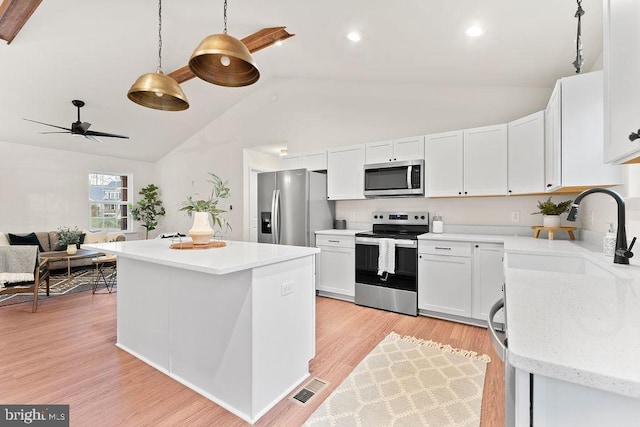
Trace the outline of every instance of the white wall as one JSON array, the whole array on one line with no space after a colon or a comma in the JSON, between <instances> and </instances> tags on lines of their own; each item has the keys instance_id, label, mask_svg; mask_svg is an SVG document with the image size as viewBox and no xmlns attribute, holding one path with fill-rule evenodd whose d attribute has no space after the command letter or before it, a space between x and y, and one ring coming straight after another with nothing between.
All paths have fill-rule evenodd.
<instances>
[{"instance_id":1,"label":"white wall","mask_svg":"<svg viewBox=\"0 0 640 427\"><path fill-rule=\"evenodd\" d=\"M2 181L0 188L0 198L2 205L0 212L0 231L9 232L53 231L62 226L77 226L81 229L89 228L88 177L89 171L98 171L133 174L132 192L135 201L141 188L154 181L153 164L150 163L43 148L10 143L0 142L0 174ZM143 230L136 224L136 230L140 231L139 235L144 236Z\"/></svg>"}]
</instances>

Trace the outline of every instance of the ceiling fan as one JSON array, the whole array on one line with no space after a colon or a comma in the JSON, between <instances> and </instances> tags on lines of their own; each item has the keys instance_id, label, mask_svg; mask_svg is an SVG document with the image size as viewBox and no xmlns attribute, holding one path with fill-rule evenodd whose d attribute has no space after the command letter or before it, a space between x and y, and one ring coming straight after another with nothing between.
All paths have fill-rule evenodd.
<instances>
[{"instance_id":1,"label":"ceiling fan","mask_svg":"<svg viewBox=\"0 0 640 427\"><path fill-rule=\"evenodd\" d=\"M85 105L84 101L78 100L73 100L72 103L78 109L77 117L77 121L72 123L70 128L55 125L29 119L23 119L25 120L65 130L64 132L60 131L53 132L41 132L42 134L59 133L69 133L73 135L80 135L95 142L103 142L96 137L108 137L128 139L130 138L127 136L110 133L89 130L91 123L81 121L80 116L80 108Z\"/></svg>"}]
</instances>

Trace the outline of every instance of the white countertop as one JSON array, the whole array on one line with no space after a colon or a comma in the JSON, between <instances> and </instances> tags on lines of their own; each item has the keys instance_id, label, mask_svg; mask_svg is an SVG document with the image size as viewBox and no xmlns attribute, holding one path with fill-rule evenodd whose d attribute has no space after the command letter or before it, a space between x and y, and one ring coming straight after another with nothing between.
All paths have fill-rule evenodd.
<instances>
[{"instance_id":1,"label":"white countertop","mask_svg":"<svg viewBox=\"0 0 640 427\"><path fill-rule=\"evenodd\" d=\"M602 255L602 248L579 241L538 239L527 237L441 233L420 235L419 240L439 240L504 243L506 260L512 254L549 255L555 257L582 257L613 274L601 276L586 274L505 268L508 336L509 340L508 359L514 367L530 372L640 399L640 266L634 257L631 265L613 264L613 258Z\"/></svg>"},{"instance_id":2,"label":"white countertop","mask_svg":"<svg viewBox=\"0 0 640 427\"><path fill-rule=\"evenodd\" d=\"M357 233L368 231L369 230L351 229L330 229L328 230L319 230L315 232L315 234L328 235L338 235L353 236Z\"/></svg>"},{"instance_id":3,"label":"white countertop","mask_svg":"<svg viewBox=\"0 0 640 427\"><path fill-rule=\"evenodd\" d=\"M225 241L227 245L221 248L182 250L170 249L171 239L151 239L132 241L88 244L83 244L81 248L98 250L115 254L119 256L170 266L219 275L226 274L316 254L321 251L317 248L267 244L235 241Z\"/></svg>"}]
</instances>

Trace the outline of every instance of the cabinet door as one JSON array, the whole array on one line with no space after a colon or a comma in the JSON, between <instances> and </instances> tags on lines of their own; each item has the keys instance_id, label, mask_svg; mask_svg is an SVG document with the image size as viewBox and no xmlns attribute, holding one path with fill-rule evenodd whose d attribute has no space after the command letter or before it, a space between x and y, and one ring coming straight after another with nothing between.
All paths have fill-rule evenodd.
<instances>
[{"instance_id":1,"label":"cabinet door","mask_svg":"<svg viewBox=\"0 0 640 427\"><path fill-rule=\"evenodd\" d=\"M319 151L317 152L308 152L302 154L302 167L310 171L327 170L327 151Z\"/></svg>"},{"instance_id":2,"label":"cabinet door","mask_svg":"<svg viewBox=\"0 0 640 427\"><path fill-rule=\"evenodd\" d=\"M361 144L328 150L327 169L327 191L329 200L356 199L364 199L363 189L364 185L363 169L365 157L365 152L364 145Z\"/></svg>"},{"instance_id":3,"label":"cabinet door","mask_svg":"<svg viewBox=\"0 0 640 427\"><path fill-rule=\"evenodd\" d=\"M393 141L389 140L390 141L382 141L370 143L365 144L365 163L369 164L386 162L393 161Z\"/></svg>"},{"instance_id":4,"label":"cabinet door","mask_svg":"<svg viewBox=\"0 0 640 427\"><path fill-rule=\"evenodd\" d=\"M544 110L508 123L508 194L512 195L521 194L540 193L544 192Z\"/></svg>"},{"instance_id":5,"label":"cabinet door","mask_svg":"<svg viewBox=\"0 0 640 427\"><path fill-rule=\"evenodd\" d=\"M411 137L399 139L393 141L393 159L399 161L424 159L424 136L418 136L414 137Z\"/></svg>"},{"instance_id":6,"label":"cabinet door","mask_svg":"<svg viewBox=\"0 0 640 427\"><path fill-rule=\"evenodd\" d=\"M560 81L558 81L553 91L545 111L545 191L554 191L561 187L561 96Z\"/></svg>"},{"instance_id":7,"label":"cabinet door","mask_svg":"<svg viewBox=\"0 0 640 427\"><path fill-rule=\"evenodd\" d=\"M640 43L640 33L638 29L638 20L640 16L640 3L636 0L604 0L603 48L605 109L604 123L605 153L605 161L619 164L632 160L637 163L640 155L640 139L630 142L629 135L633 132L637 132L640 127L640 87L637 80L640 73L640 55L637 54Z\"/></svg>"},{"instance_id":8,"label":"cabinet door","mask_svg":"<svg viewBox=\"0 0 640 427\"><path fill-rule=\"evenodd\" d=\"M503 267L503 260L504 248L502 244L482 243L474 244L473 267L473 298L472 317L481 320L487 321L491 306L503 296L503 286L504 282ZM495 320L502 323L503 319L502 311L496 315Z\"/></svg>"},{"instance_id":9,"label":"cabinet door","mask_svg":"<svg viewBox=\"0 0 640 427\"><path fill-rule=\"evenodd\" d=\"M429 135L425 137L426 191L426 197L445 197L458 196L462 195L463 189L463 131L445 133Z\"/></svg>"},{"instance_id":10,"label":"cabinet door","mask_svg":"<svg viewBox=\"0 0 640 427\"><path fill-rule=\"evenodd\" d=\"M418 309L465 317L471 317L471 259L466 257L444 256L424 254L419 254L418 261Z\"/></svg>"},{"instance_id":11,"label":"cabinet door","mask_svg":"<svg viewBox=\"0 0 640 427\"><path fill-rule=\"evenodd\" d=\"M474 196L507 195L507 124L464 130L464 189L465 195Z\"/></svg>"},{"instance_id":12,"label":"cabinet door","mask_svg":"<svg viewBox=\"0 0 640 427\"><path fill-rule=\"evenodd\" d=\"M292 154L290 155L280 156L280 170L298 169L303 167L302 164L302 154Z\"/></svg>"},{"instance_id":13,"label":"cabinet door","mask_svg":"<svg viewBox=\"0 0 640 427\"><path fill-rule=\"evenodd\" d=\"M323 246L317 246L321 249L321 253L317 257L318 268L317 287L318 291L328 292L337 296L343 296L352 301L355 294L355 248L350 248Z\"/></svg>"}]
</instances>

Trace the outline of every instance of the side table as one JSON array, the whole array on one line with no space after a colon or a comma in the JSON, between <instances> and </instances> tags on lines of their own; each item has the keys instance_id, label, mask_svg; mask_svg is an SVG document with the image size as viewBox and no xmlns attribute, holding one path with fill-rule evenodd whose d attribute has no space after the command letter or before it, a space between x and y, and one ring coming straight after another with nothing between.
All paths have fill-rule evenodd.
<instances>
[{"instance_id":1,"label":"side table","mask_svg":"<svg viewBox=\"0 0 640 427\"><path fill-rule=\"evenodd\" d=\"M94 280L92 284L92 293L95 294L101 281L103 283L108 293L112 292L117 280L117 256L109 254L107 255L91 259L96 268L96 272ZM110 275L105 275L105 269L110 267L112 271Z\"/></svg>"},{"instance_id":2,"label":"side table","mask_svg":"<svg viewBox=\"0 0 640 427\"><path fill-rule=\"evenodd\" d=\"M531 227L534 231L534 238L538 238L541 231L548 231L548 240L554 240L554 231L565 231L568 233L570 240L575 240L575 236L573 232L578 227L572 226L549 227L539 226L533 226Z\"/></svg>"}]
</instances>

